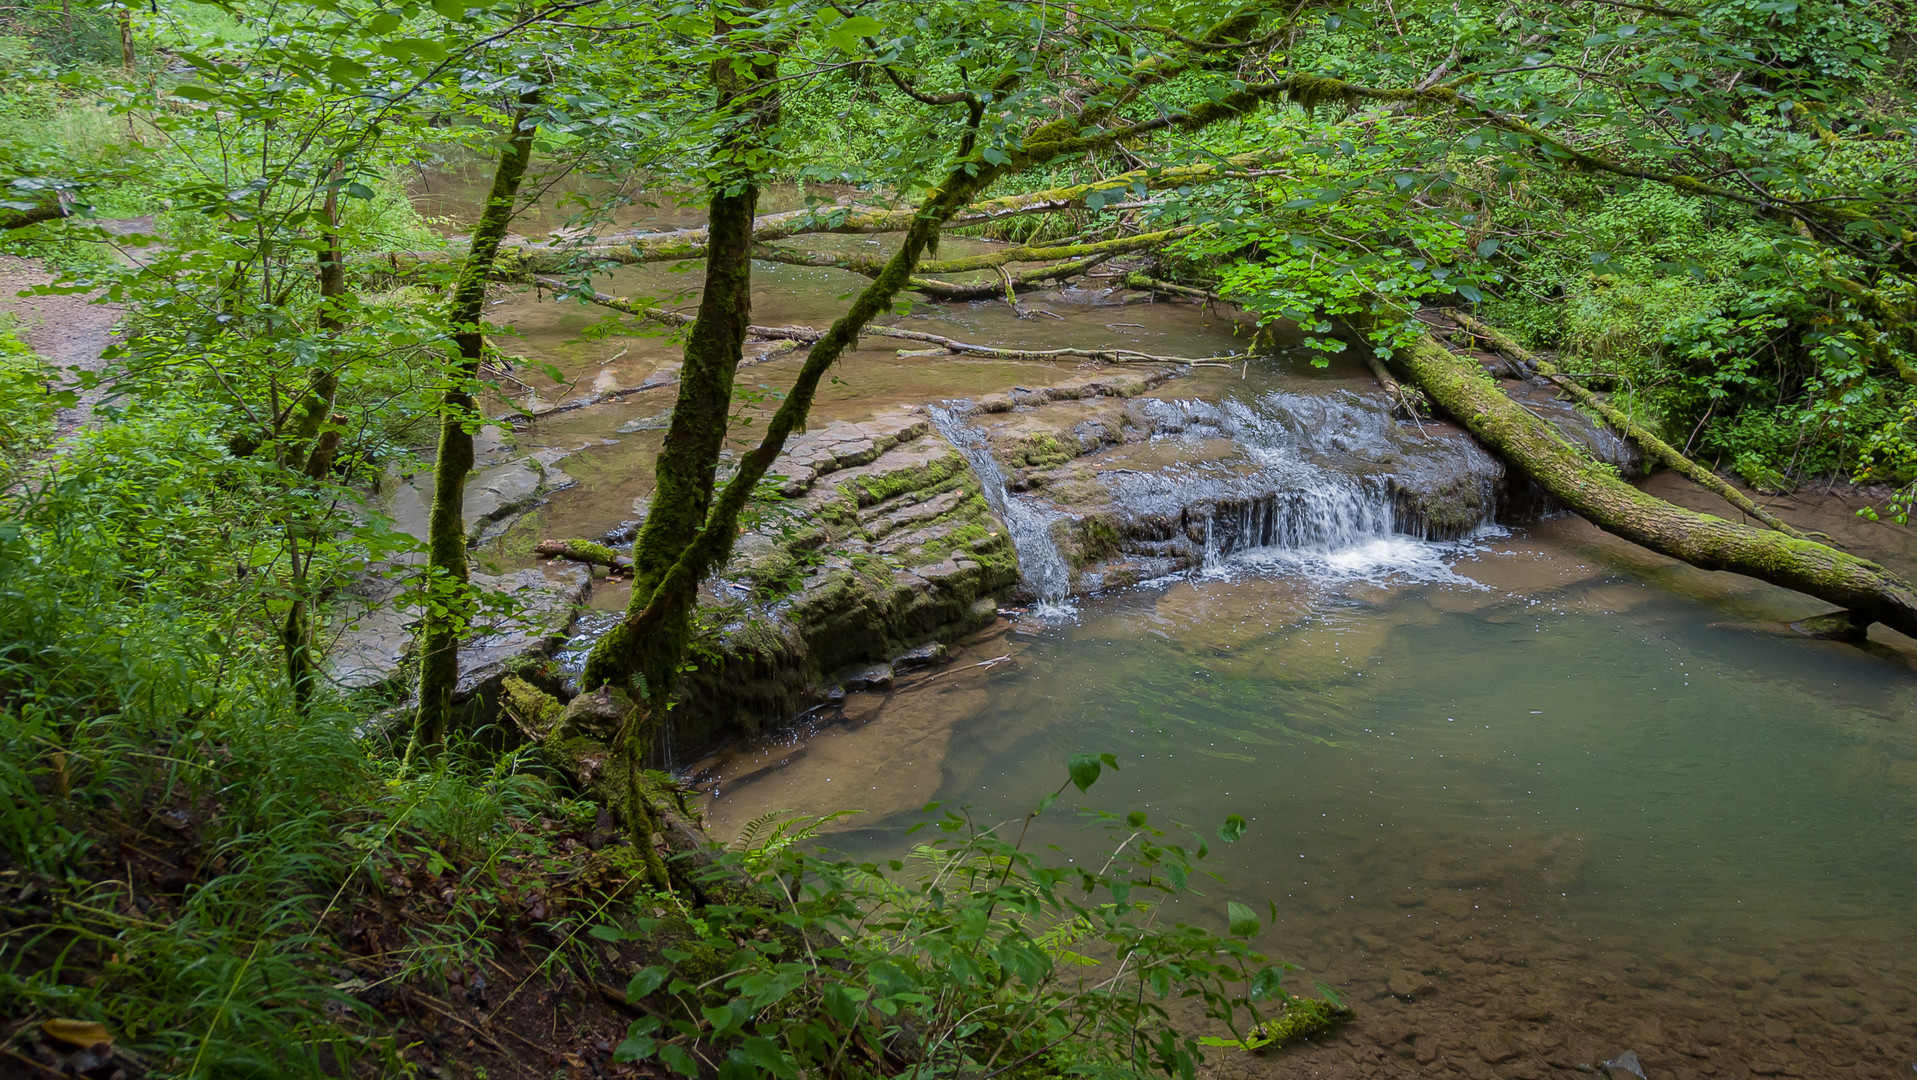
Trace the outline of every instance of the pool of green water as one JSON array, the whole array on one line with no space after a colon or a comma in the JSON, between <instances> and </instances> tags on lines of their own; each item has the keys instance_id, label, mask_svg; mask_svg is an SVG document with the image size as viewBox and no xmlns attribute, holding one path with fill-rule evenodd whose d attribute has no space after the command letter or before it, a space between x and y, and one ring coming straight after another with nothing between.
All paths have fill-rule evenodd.
<instances>
[{"instance_id":1,"label":"pool of green water","mask_svg":"<svg viewBox=\"0 0 1917 1080\"><path fill-rule=\"evenodd\" d=\"M846 720L747 751L713 769L711 812L719 828L772 808L868 810L830 842L858 857L898 855L919 802L969 805L985 820L1019 815L1060 783L1072 754L1112 752L1120 762L1079 803L1213 831L1233 812L1250 823L1240 843L1212 845L1211 867L1227 881L1180 903L1177 917L1221 923L1227 898L1278 906L1262 945L1359 1002L1361 1022L1334 1044L1290 1056L1335 1069L1385 1045L1415 1054L1421 1037L1479 1071L1526 1060L1547 1071L1632 1049L1668 1071L1721 1076L1787 1064L1806 1075L1901 1074L1917 1054L1908 988L1917 973L1917 742L1910 657L1890 646L1871 652L1754 629L1754 619L1779 624L1797 600L1688 570L1649 585L1588 526L1554 521L1530 534L1434 553L1452 572L1341 581L1319 569L1244 568L1221 579L1167 583L1082 603L1076 619L982 639L939 677L850 702ZM1056 809L1035 826L1032 839L1078 859L1098 858L1101 835ZM1548 1043L1490 1062L1472 1040L1488 1029ZM1388 992L1390 978L1410 971L1433 985L1409 1002Z\"/></svg>"}]
</instances>

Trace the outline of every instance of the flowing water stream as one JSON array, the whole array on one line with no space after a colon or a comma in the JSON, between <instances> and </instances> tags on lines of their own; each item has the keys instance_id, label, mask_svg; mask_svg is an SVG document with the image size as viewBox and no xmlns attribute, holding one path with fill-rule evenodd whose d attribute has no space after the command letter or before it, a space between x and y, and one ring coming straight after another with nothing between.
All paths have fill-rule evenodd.
<instances>
[{"instance_id":1,"label":"flowing water stream","mask_svg":"<svg viewBox=\"0 0 1917 1080\"><path fill-rule=\"evenodd\" d=\"M1358 1019L1338 1037L1269 1057L1214 1055L1213 1076L1566 1076L1632 1049L1654 1077L1912 1077L1917 1037L1917 647L1886 632L1866 650L1776 632L1821 605L1767 586L1669 563L1563 516L1507 529L1490 520L1432 528L1407 513L1380 469L1413 470L1448 453L1447 477L1491 491L1495 465L1467 442L1394 423L1360 367L1280 363L1198 372L1130 406L1161 435L1117 449L1100 476L1134 508L1206 488L1240 492L1202 520L1200 565L1136 587L1074 597L1075 619L1003 621L965 644L951 665L847 698L843 713L714 756L699 769L715 833L770 810L864 810L826 838L835 849L860 856L900 854L919 806L936 799L1015 817L1057 786L1071 754L1109 751L1121 760L1082 804L1214 829L1231 812L1251 823L1241 843L1212 847L1223 878L1176 914L1221 923L1226 899L1279 905L1261 944L1354 1001ZM643 506L668 386L544 421L518 436L523 446L579 448L563 465L577 480L481 557L524 564L531 536L598 534ZM1130 346L1196 356L1240 345L1230 326L1185 305L1132 305L1116 317L1097 295L1063 291L1033 300L1059 319L1016 319L1000 303L919 309L911 317L936 332L992 344ZM817 422L1051 384L1072 374L1070 366L960 359L906 361L869 340L821 394ZM597 313L523 296L495 310L522 326L522 348L592 380L632 385L673 358L665 340L580 338ZM932 410L1016 538L1026 580L1041 599L1063 600L1070 581L1039 498L1013 490L971 415ZM758 322L823 321L858 278L832 271L760 267ZM1917 548L1906 529L1857 522L1842 499L1806 499L1783 512L1907 573L1917 572ZM1095 837L1060 808L1041 820L1038 838L1074 858L1096 857ZM780 387L798 364L783 358L752 368L745 380ZM663 267L623 272L617 292L671 284ZM1655 489L1720 514L1704 497L1663 476ZM617 583L605 583L594 604L622 604Z\"/></svg>"},{"instance_id":2,"label":"flowing water stream","mask_svg":"<svg viewBox=\"0 0 1917 1080\"><path fill-rule=\"evenodd\" d=\"M1022 580L1038 600L1041 613L1068 615L1071 571L1050 534L1053 518L1007 490L1006 480L983 431L967 424L961 411L964 403L928 406L927 412L938 431L964 455L980 483L982 494L1007 526L1017 551Z\"/></svg>"}]
</instances>

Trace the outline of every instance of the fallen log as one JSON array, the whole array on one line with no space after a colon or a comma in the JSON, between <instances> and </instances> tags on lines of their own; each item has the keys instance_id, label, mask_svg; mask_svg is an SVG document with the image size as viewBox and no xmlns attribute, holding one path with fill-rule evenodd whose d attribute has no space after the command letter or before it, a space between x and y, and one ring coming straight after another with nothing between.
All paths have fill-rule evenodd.
<instances>
[{"instance_id":1,"label":"fallen log","mask_svg":"<svg viewBox=\"0 0 1917 1080\"><path fill-rule=\"evenodd\" d=\"M1047 350L1012 350L970 343L927 332L873 323L860 330L861 337L877 336L924 343L936 346L938 351L1012 360L1046 360L1073 358L1116 363L1135 363L1142 362L1193 365L1231 366L1226 361L1235 359L1235 354L1198 358L1161 356L1120 348L1093 350L1066 348ZM571 290L567 284L556 279L539 277L539 283L595 304L653 321L682 325L691 323L693 315L636 305L627 300L602 293ZM747 328L747 337L762 340L783 340L809 344L821 339L826 331L801 326L768 326L752 325ZM901 350L901 356L931 355L935 350Z\"/></svg>"},{"instance_id":2,"label":"fallen log","mask_svg":"<svg viewBox=\"0 0 1917 1080\"><path fill-rule=\"evenodd\" d=\"M1736 572L1836 604L1842 610L1806 621L1798 628L1818 636L1860 640L1871 623L1880 622L1907 635L1917 636L1917 589L1882 566L1819 543L1687 510L1642 492L1568 442L1556 430L1509 399L1477 362L1453 354L1428 335L1420 335L1393 355L1430 399L1516 468L1521 469L1560 502L1607 532L1702 569Z\"/></svg>"},{"instance_id":3,"label":"fallen log","mask_svg":"<svg viewBox=\"0 0 1917 1080\"><path fill-rule=\"evenodd\" d=\"M1703 468L1580 384L1566 376L1548 361L1531 353L1503 332L1463 312L1447 311L1447 315L1463 329L1512 361L1530 367L1583 405L1593 410L1617 431L1634 441L1653 457L1700 486L1718 495L1744 514L1785 535L1801 539L1806 535L1773 515L1710 471Z\"/></svg>"},{"instance_id":4,"label":"fallen log","mask_svg":"<svg viewBox=\"0 0 1917 1080\"><path fill-rule=\"evenodd\" d=\"M564 559L589 565L604 566L614 573L630 573L633 567L632 558L617 553L607 546L593 541L577 538L560 540L550 539L541 541L534 549L535 554L543 557Z\"/></svg>"},{"instance_id":5,"label":"fallen log","mask_svg":"<svg viewBox=\"0 0 1917 1080\"><path fill-rule=\"evenodd\" d=\"M53 190L33 192L30 198L10 199L0 203L0 231L8 231L68 216L69 210L60 192Z\"/></svg>"}]
</instances>

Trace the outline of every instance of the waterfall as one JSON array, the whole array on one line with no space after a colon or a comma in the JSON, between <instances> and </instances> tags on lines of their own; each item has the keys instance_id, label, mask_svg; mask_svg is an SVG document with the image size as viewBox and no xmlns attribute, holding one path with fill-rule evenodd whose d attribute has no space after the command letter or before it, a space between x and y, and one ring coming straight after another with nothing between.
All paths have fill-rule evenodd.
<instances>
[{"instance_id":1,"label":"waterfall","mask_svg":"<svg viewBox=\"0 0 1917 1080\"><path fill-rule=\"evenodd\" d=\"M1447 567L1458 546L1432 540L1414 504L1407 514L1398 507L1401 494L1384 474L1401 477L1405 470L1388 411L1361 399L1273 392L1250 402L1229 399L1217 405L1189 400L1148 402L1152 424L1162 437L1230 440L1240 448L1251 469L1193 469L1178 477L1124 479L1122 499L1140 513L1164 515L1172 507L1185 507L1192 517L1190 538L1201 574L1225 577L1236 570L1262 567L1319 578L1345 580L1399 575L1428 580L1455 580ZM1486 496L1481 504L1493 508L1496 499Z\"/></svg>"},{"instance_id":2,"label":"waterfall","mask_svg":"<svg viewBox=\"0 0 1917 1080\"><path fill-rule=\"evenodd\" d=\"M1049 534L1054 518L1007 491L1004 475L990 448L985 432L966 423L959 411L937 406L927 406L933 425L967 460L982 489L984 498L1006 525L1017 553L1021 575L1042 606L1062 607L1070 591L1071 570Z\"/></svg>"}]
</instances>

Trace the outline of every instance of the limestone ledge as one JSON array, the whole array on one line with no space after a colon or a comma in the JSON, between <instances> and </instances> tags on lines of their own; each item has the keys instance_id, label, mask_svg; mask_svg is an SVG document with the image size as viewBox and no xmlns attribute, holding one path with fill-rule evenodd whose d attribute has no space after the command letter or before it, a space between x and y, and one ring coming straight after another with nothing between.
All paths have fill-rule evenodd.
<instances>
[{"instance_id":1,"label":"limestone ledge","mask_svg":"<svg viewBox=\"0 0 1917 1080\"><path fill-rule=\"evenodd\" d=\"M459 648L460 677L453 696L464 723L475 728L494 719L504 678L511 673L540 673L566 638L590 592L590 575L585 567L557 564L498 575L472 574L472 584L492 600L481 613L475 631ZM387 695L396 700L410 696L415 672L415 630L421 617L418 605L405 602L403 568L394 566L387 573L361 578L327 611L327 627L334 637L324 665L328 677L340 690ZM389 715L390 728L401 729L407 709L404 703Z\"/></svg>"},{"instance_id":2,"label":"limestone ledge","mask_svg":"<svg viewBox=\"0 0 1917 1080\"><path fill-rule=\"evenodd\" d=\"M1018 582L1017 558L1005 526L990 509L962 455L935 432L919 410L894 410L860 423L832 422L795 437L769 471L784 501L758 506L725 572L704 589L697 616L696 670L686 674L680 703L672 712L675 756L759 730L825 702L847 681L876 680L875 670L925 663L946 642L989 624Z\"/></svg>"}]
</instances>

